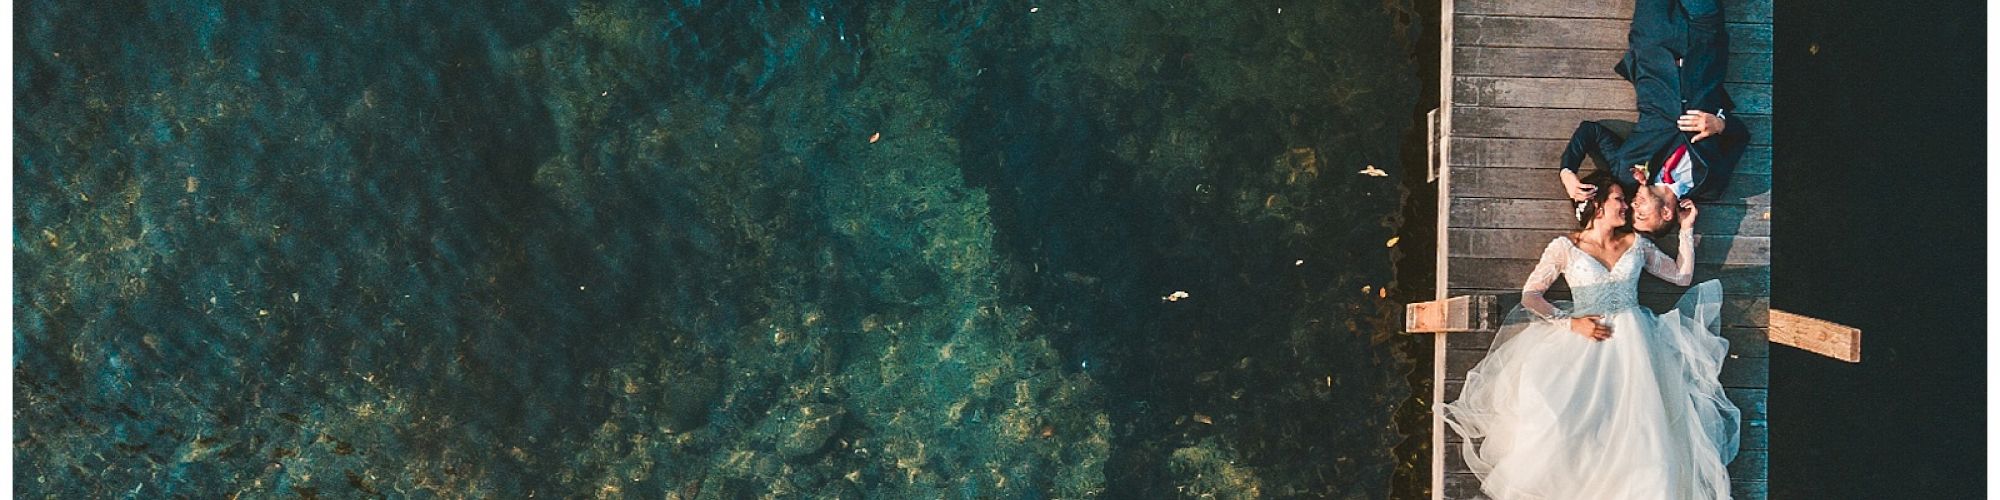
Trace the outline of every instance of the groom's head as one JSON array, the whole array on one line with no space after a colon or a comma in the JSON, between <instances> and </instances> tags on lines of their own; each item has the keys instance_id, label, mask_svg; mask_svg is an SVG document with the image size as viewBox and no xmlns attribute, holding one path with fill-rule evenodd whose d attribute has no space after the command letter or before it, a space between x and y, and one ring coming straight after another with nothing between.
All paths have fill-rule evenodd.
<instances>
[{"instance_id":1,"label":"groom's head","mask_svg":"<svg viewBox=\"0 0 2000 500\"><path fill-rule=\"evenodd\" d=\"M1632 225L1634 230L1649 235L1656 235L1672 227L1675 219L1678 200L1670 187L1656 183L1638 186L1633 194L1632 209Z\"/></svg>"}]
</instances>

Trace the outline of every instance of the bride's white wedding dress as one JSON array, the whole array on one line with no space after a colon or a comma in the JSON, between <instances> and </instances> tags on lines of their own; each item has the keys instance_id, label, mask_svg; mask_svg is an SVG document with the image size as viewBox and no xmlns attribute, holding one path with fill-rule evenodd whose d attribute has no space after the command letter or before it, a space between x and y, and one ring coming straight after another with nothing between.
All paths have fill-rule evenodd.
<instances>
[{"instance_id":1,"label":"bride's white wedding dress","mask_svg":"<svg viewBox=\"0 0 2000 500\"><path fill-rule=\"evenodd\" d=\"M1692 236L1682 230L1679 259L1667 256L1643 236L1608 268L1563 236L1551 241L1523 289L1522 303L1504 322L1486 358L1468 372L1459 400L1438 406L1437 415L1467 440L1462 451L1469 468L1481 479L1483 492L1498 500L1537 499L1724 499L1731 495L1725 465L1737 454L1740 411L1727 399L1718 379L1729 342L1717 334L1721 295L1718 281L1710 280L1688 290L1674 310L1657 316L1636 302L1641 268L1684 287L1692 278ZM1568 330L1569 316L1600 315L1613 331L1607 340L1596 341ZM1574 300L1573 309L1541 297L1559 273L1567 276Z\"/></svg>"}]
</instances>

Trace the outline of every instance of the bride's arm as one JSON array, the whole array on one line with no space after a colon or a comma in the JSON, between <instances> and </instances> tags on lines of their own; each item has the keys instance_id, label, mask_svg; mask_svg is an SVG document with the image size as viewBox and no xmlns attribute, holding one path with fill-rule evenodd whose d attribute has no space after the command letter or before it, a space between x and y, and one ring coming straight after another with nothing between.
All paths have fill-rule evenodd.
<instances>
[{"instance_id":1,"label":"bride's arm","mask_svg":"<svg viewBox=\"0 0 2000 500\"><path fill-rule=\"evenodd\" d=\"M1692 281L1694 270L1694 256L1695 246L1692 227L1696 212L1690 208L1681 218L1682 223L1678 233L1678 258L1667 256L1654 245L1648 244L1646 249L1647 257L1645 268L1657 277L1679 286L1688 286Z\"/></svg>"},{"instance_id":2,"label":"bride's arm","mask_svg":"<svg viewBox=\"0 0 2000 500\"><path fill-rule=\"evenodd\" d=\"M1522 290L1521 306L1544 320L1563 321L1570 317L1569 313L1556 307L1545 299L1544 294L1566 266L1569 253L1566 238L1556 237L1545 249L1537 265L1524 284Z\"/></svg>"}]
</instances>

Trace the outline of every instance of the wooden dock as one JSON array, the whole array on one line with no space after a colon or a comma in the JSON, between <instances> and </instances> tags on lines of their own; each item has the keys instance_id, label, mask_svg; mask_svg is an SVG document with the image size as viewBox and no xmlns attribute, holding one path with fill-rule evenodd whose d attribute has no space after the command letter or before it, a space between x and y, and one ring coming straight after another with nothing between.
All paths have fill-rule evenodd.
<instances>
[{"instance_id":1,"label":"wooden dock","mask_svg":"<svg viewBox=\"0 0 2000 500\"><path fill-rule=\"evenodd\" d=\"M1434 165L1440 205L1437 263L1438 305L1455 296L1494 296L1498 312L1518 304L1520 288L1549 240L1574 228L1573 214L1555 174L1561 152L1580 120L1636 118L1632 87L1612 71L1625 47L1633 0L1442 0L1442 101L1435 117ZM1730 465L1735 499L1767 499L1768 443L1767 411L1769 342L1772 68L1773 29L1771 0L1723 0L1732 55L1725 84L1753 138L1721 201L1704 204L1697 225L1696 282L1720 278L1725 290L1723 333L1732 344L1721 378L1744 419L1741 453ZM1465 372L1483 358L1493 333L1478 328L1436 335L1433 402L1456 400ZM1460 438L1433 418L1432 497L1443 499L1480 498L1477 478L1466 469L1459 450ZM1647 276L1641 284L1642 303L1659 311L1670 307L1684 289ZM1567 298L1567 288L1559 281L1551 297Z\"/></svg>"}]
</instances>

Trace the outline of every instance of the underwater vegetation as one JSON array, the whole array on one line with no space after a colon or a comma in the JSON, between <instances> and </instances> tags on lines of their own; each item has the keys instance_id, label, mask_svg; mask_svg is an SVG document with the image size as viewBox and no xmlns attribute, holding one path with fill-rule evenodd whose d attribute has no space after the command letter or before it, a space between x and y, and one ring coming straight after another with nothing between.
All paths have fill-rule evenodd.
<instances>
[{"instance_id":1,"label":"underwater vegetation","mask_svg":"<svg viewBox=\"0 0 2000 500\"><path fill-rule=\"evenodd\" d=\"M462 5L374 2L153 2L100 5L25 0L17 7L15 59L15 493L21 497L871 498L1386 497L1412 350L1383 299L1400 186L1363 169L1400 174L1398 147L1417 94L1404 49L1409 13L1400 1L1255 6L1222 0L1087 2L501 2Z\"/></svg>"}]
</instances>

